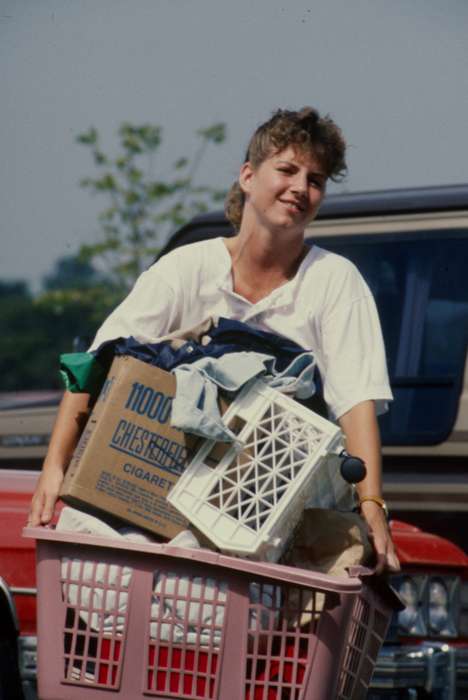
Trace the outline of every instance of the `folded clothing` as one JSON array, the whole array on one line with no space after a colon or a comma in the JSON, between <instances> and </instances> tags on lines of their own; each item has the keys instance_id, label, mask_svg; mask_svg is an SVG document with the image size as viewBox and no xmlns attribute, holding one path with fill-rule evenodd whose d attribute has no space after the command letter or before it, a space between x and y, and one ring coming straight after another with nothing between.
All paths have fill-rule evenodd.
<instances>
[{"instance_id":1,"label":"folded clothing","mask_svg":"<svg viewBox=\"0 0 468 700\"><path fill-rule=\"evenodd\" d=\"M212 357L216 358L235 352L255 352L269 355L275 358L275 371L280 374L299 356L309 352L284 336L256 329L240 321L221 318L210 318L192 328L178 331L162 337L154 343L141 343L132 337L115 339L104 343L93 353L68 353L60 356L60 372L66 388L72 392L86 392L96 397L100 390L111 365L114 356L128 355L149 364L155 365L167 371L171 371L181 364L190 364L204 358ZM317 389L321 391L320 377L316 371Z\"/></svg>"},{"instance_id":2,"label":"folded clothing","mask_svg":"<svg viewBox=\"0 0 468 700\"><path fill-rule=\"evenodd\" d=\"M213 578L159 572L155 570L151 603L150 637L154 639L191 644L220 646L227 593L227 583ZM62 557L61 572L66 600L77 612L83 622L94 630L111 634L123 632L133 569L129 567L89 561L78 558ZM107 537L120 538L135 542L155 542L151 537L134 528L125 527L116 530L94 516L67 506L62 509L56 531L70 531ZM278 590L275 586L252 583L250 587L250 599L260 610L260 625L270 625L269 616L264 613L263 608L277 609ZM178 534L169 544L190 548L200 548L200 544L193 533L188 530ZM251 612L251 623L257 619L257 609Z\"/></svg>"}]
</instances>

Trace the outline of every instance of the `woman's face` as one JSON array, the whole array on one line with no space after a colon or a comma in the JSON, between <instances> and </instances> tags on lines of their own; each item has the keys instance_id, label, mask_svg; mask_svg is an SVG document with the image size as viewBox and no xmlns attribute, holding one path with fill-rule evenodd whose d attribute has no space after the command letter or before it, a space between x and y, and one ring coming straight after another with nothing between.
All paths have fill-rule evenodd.
<instances>
[{"instance_id":1,"label":"woman's face","mask_svg":"<svg viewBox=\"0 0 468 700\"><path fill-rule=\"evenodd\" d=\"M245 205L244 214L255 217L258 222L270 228L284 228L296 230L302 233L309 222L314 219L324 196L327 177L323 167L318 159L310 152L303 152L290 145L285 149L272 155L255 168L249 163L245 163L241 170L239 181L245 196Z\"/></svg>"}]
</instances>

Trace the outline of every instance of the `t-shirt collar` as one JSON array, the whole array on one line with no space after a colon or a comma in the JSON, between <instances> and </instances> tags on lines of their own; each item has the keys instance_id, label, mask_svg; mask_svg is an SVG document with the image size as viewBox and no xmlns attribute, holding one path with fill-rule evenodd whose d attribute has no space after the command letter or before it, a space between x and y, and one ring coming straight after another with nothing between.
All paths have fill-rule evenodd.
<instances>
[{"instance_id":1,"label":"t-shirt collar","mask_svg":"<svg viewBox=\"0 0 468 700\"><path fill-rule=\"evenodd\" d=\"M312 253L312 247L305 255L293 279L275 289L267 296L255 303L249 301L240 295L233 291L232 276L232 261L228 250L223 239L219 238L219 242L223 249L223 270L219 278L218 286L220 290L234 299L239 303L249 307L248 316L252 316L257 315L268 309L283 307L289 304L293 301L293 297L294 289L299 281L303 274L307 263Z\"/></svg>"}]
</instances>

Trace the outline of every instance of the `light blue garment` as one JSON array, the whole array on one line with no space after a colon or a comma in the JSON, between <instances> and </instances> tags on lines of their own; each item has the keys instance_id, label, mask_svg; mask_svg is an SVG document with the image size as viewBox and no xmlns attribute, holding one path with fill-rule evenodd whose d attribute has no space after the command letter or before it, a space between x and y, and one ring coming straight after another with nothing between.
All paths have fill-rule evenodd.
<instances>
[{"instance_id":1,"label":"light blue garment","mask_svg":"<svg viewBox=\"0 0 468 700\"><path fill-rule=\"evenodd\" d=\"M273 356L254 352L241 352L227 354L219 358L205 357L194 363L180 365L174 371L177 384L176 395L173 402L171 416L171 425L184 431L222 442L236 442L237 438L231 430L224 424L218 408L218 387L230 393L236 393L248 382L256 379L261 376L269 385L282 392L293 394L302 399L309 398L315 391L314 377L315 361L312 353L306 352L298 356L281 372L276 371L276 360Z\"/></svg>"},{"instance_id":2,"label":"light blue garment","mask_svg":"<svg viewBox=\"0 0 468 700\"><path fill-rule=\"evenodd\" d=\"M291 394L298 399L304 400L310 398L315 392L316 388L314 379L316 364L312 353L307 352L298 356L290 363L286 369L279 373L275 369L275 361L271 367L267 362L267 374L264 379L272 387L284 393Z\"/></svg>"}]
</instances>

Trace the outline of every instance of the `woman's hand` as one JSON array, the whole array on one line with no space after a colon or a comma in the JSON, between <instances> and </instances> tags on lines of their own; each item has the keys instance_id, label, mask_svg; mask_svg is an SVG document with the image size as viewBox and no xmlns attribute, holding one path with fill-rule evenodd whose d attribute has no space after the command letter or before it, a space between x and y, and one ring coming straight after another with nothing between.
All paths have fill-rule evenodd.
<instances>
[{"instance_id":1,"label":"woman's hand","mask_svg":"<svg viewBox=\"0 0 468 700\"><path fill-rule=\"evenodd\" d=\"M59 495L64 476L64 471L63 467L54 465L48 465L47 469L44 469L39 478L31 503L28 525L33 526L46 525L51 521L54 515L55 505Z\"/></svg>"},{"instance_id":2,"label":"woman's hand","mask_svg":"<svg viewBox=\"0 0 468 700\"><path fill-rule=\"evenodd\" d=\"M381 575L384 571L395 572L401 569L395 550L384 511L377 503L370 501L364 501L361 505L361 514L366 522L369 532L369 537L373 545L376 557L376 573Z\"/></svg>"},{"instance_id":3,"label":"woman's hand","mask_svg":"<svg viewBox=\"0 0 468 700\"><path fill-rule=\"evenodd\" d=\"M361 499L371 496L382 498L382 482L380 452L381 452L379 431L373 401L368 400L358 404L340 417L339 422L346 438L346 447L349 454L359 457L363 460L366 466L366 478L357 485L358 494ZM376 573L381 573L386 570L391 571L398 571L400 567L390 533L384 510L379 504L371 500L364 500L361 504L361 513L368 527L370 538L373 544L377 561Z\"/></svg>"},{"instance_id":4,"label":"woman's hand","mask_svg":"<svg viewBox=\"0 0 468 700\"><path fill-rule=\"evenodd\" d=\"M60 405L53 430L46 459L32 499L28 524L32 526L44 525L50 522L54 514L55 504L59 495L65 472L70 461L89 414L90 394L65 392Z\"/></svg>"}]
</instances>

